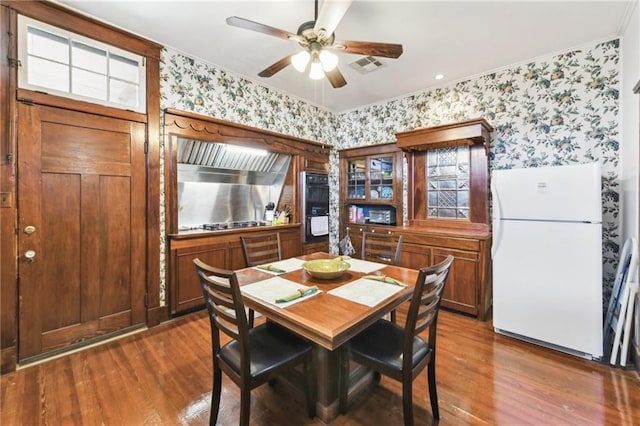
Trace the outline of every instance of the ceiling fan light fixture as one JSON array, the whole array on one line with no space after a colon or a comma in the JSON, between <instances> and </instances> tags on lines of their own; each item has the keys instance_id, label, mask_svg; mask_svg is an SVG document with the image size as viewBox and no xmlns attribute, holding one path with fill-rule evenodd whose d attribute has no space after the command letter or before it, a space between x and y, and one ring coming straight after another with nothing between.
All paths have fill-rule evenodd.
<instances>
[{"instance_id":1,"label":"ceiling fan light fixture","mask_svg":"<svg viewBox=\"0 0 640 426\"><path fill-rule=\"evenodd\" d=\"M326 50L322 50L319 55L319 59L322 65L322 67L325 72L329 72L335 69L338 63L338 57L334 54Z\"/></svg>"},{"instance_id":2,"label":"ceiling fan light fixture","mask_svg":"<svg viewBox=\"0 0 640 426\"><path fill-rule=\"evenodd\" d=\"M303 50L296 54L291 57L291 63L296 70L300 72L304 72L309 62L310 56L309 51Z\"/></svg>"},{"instance_id":3,"label":"ceiling fan light fixture","mask_svg":"<svg viewBox=\"0 0 640 426\"><path fill-rule=\"evenodd\" d=\"M320 61L316 59L314 59L311 64L309 75L309 79L310 78L314 80L319 80L323 78L324 78L324 74L322 65Z\"/></svg>"}]
</instances>

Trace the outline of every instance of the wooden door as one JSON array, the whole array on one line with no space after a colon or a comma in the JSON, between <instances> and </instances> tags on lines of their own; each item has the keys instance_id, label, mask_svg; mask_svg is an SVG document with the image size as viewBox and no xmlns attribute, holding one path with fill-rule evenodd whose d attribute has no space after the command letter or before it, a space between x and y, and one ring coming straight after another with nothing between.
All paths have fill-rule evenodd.
<instances>
[{"instance_id":1,"label":"wooden door","mask_svg":"<svg viewBox=\"0 0 640 426\"><path fill-rule=\"evenodd\" d=\"M18 104L18 161L19 353L21 361L145 323L145 156L144 152L145 126L141 123L42 106Z\"/></svg>"}]
</instances>

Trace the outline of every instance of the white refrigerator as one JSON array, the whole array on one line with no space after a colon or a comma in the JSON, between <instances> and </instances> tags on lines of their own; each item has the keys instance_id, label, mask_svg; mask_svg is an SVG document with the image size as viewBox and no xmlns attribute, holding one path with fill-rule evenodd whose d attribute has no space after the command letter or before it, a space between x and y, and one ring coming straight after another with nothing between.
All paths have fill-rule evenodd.
<instances>
[{"instance_id":1,"label":"white refrigerator","mask_svg":"<svg viewBox=\"0 0 640 426\"><path fill-rule=\"evenodd\" d=\"M599 163L493 171L491 182L493 209L493 238L492 253L493 275L493 325L496 332L589 359L600 359L603 353L602 284L602 222L601 169Z\"/></svg>"}]
</instances>

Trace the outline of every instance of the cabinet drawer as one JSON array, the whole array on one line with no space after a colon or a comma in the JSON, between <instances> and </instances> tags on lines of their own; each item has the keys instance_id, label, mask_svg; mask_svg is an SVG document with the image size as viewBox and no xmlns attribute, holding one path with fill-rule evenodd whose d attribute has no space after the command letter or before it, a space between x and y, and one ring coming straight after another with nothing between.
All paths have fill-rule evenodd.
<instances>
[{"instance_id":1,"label":"cabinet drawer","mask_svg":"<svg viewBox=\"0 0 640 426\"><path fill-rule=\"evenodd\" d=\"M370 232L380 234L387 234L392 235L396 234L396 232L395 228L386 226L371 225L367 225L366 230L368 232Z\"/></svg>"}]
</instances>

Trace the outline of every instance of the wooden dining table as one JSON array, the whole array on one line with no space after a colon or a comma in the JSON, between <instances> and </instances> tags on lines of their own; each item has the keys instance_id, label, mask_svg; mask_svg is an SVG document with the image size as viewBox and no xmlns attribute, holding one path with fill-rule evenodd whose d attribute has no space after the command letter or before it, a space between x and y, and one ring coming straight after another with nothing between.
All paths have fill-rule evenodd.
<instances>
[{"instance_id":1,"label":"wooden dining table","mask_svg":"<svg viewBox=\"0 0 640 426\"><path fill-rule=\"evenodd\" d=\"M417 270L383 264L376 265L353 259L353 263L368 264L366 272L350 269L338 278L326 280L314 278L305 269L293 269L276 276L288 281L305 286L315 286L320 290L315 294L304 298L292 305L283 307L275 303L242 291L242 287L261 282L274 277L272 273L253 267L236 271L245 305L272 321L315 344L314 357L317 382L317 416L327 424L339 414L339 375L344 356L340 350L343 344L410 298L418 275ZM373 274L384 275L407 285L373 306L370 306L329 293L350 283L356 284L362 277ZM371 373L357 368L351 371L349 396L351 398L371 382ZM316 259L331 259L337 257L326 253L315 253L295 258L306 261Z\"/></svg>"}]
</instances>

